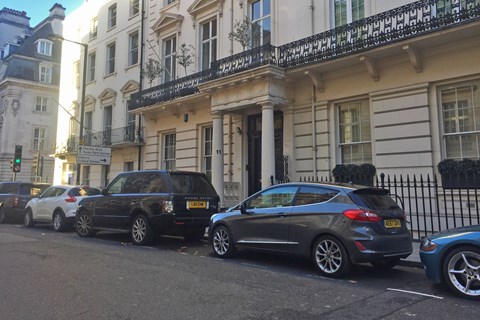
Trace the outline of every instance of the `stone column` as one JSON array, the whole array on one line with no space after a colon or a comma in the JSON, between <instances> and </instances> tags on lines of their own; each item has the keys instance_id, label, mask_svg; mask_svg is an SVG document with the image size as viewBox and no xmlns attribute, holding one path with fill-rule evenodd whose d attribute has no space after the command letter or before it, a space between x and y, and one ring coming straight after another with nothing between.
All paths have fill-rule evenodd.
<instances>
[{"instance_id":1,"label":"stone column","mask_svg":"<svg viewBox=\"0 0 480 320\"><path fill-rule=\"evenodd\" d=\"M224 143L223 138L223 114L219 112L212 112L213 124L213 137L212 164L212 183L215 189L220 197L220 201L219 206L222 207L224 206L224 152L223 147Z\"/></svg>"},{"instance_id":2,"label":"stone column","mask_svg":"<svg viewBox=\"0 0 480 320\"><path fill-rule=\"evenodd\" d=\"M274 112L273 103L267 102L262 104L262 136L261 167L262 189L272 185L271 178L275 179L275 167L274 124Z\"/></svg>"}]
</instances>

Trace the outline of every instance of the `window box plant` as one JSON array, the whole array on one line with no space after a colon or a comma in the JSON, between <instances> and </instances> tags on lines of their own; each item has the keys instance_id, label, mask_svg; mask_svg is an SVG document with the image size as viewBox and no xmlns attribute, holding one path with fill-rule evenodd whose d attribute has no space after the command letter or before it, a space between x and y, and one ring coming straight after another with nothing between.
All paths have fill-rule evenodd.
<instances>
[{"instance_id":1,"label":"window box plant","mask_svg":"<svg viewBox=\"0 0 480 320\"><path fill-rule=\"evenodd\" d=\"M376 172L375 166L371 164L366 163L360 165L352 164L346 165L342 164L338 164L332 171L334 177L336 182L342 182L372 186L374 185L374 179Z\"/></svg>"},{"instance_id":2,"label":"window box plant","mask_svg":"<svg viewBox=\"0 0 480 320\"><path fill-rule=\"evenodd\" d=\"M480 189L480 160L464 159L459 161L451 159L446 159L439 162L437 166L439 172L441 176L442 184L443 188L448 189Z\"/></svg>"}]
</instances>

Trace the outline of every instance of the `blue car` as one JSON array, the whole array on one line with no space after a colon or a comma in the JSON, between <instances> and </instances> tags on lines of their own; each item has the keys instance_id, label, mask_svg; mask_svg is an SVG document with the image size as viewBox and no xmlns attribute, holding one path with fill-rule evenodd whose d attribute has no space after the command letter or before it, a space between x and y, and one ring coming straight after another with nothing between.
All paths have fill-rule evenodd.
<instances>
[{"instance_id":1,"label":"blue car","mask_svg":"<svg viewBox=\"0 0 480 320\"><path fill-rule=\"evenodd\" d=\"M480 300L480 225L476 225L451 229L426 237L422 242L420 248L420 255L421 261L425 269L427 278L437 283L446 283L453 292L462 297L472 299Z\"/></svg>"}]
</instances>

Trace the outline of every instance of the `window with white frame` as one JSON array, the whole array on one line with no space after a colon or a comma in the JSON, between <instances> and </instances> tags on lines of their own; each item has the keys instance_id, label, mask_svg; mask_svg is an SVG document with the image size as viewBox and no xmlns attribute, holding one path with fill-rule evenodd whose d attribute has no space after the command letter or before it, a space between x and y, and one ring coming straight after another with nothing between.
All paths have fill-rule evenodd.
<instances>
[{"instance_id":1,"label":"window with white frame","mask_svg":"<svg viewBox=\"0 0 480 320\"><path fill-rule=\"evenodd\" d=\"M106 59L107 57L106 64L106 73L107 75L111 74L115 72L115 63L116 47L115 43L110 43L112 44L107 45L107 54Z\"/></svg>"},{"instance_id":2,"label":"window with white frame","mask_svg":"<svg viewBox=\"0 0 480 320\"><path fill-rule=\"evenodd\" d=\"M139 0L130 0L130 5L129 16L131 17L139 13L140 8L139 7Z\"/></svg>"},{"instance_id":3,"label":"window with white frame","mask_svg":"<svg viewBox=\"0 0 480 320\"><path fill-rule=\"evenodd\" d=\"M40 151L44 149L45 137L46 133L46 129L44 128L40 128L36 127L38 128L34 128L33 139L32 149Z\"/></svg>"},{"instance_id":4,"label":"window with white frame","mask_svg":"<svg viewBox=\"0 0 480 320\"><path fill-rule=\"evenodd\" d=\"M448 16L455 18L455 16L459 17L458 16L461 10L469 10L474 8L475 6L480 5L480 0L471 1L463 0L436 0L434 13L435 17L440 18Z\"/></svg>"},{"instance_id":5,"label":"window with white frame","mask_svg":"<svg viewBox=\"0 0 480 320\"><path fill-rule=\"evenodd\" d=\"M51 83L52 81L52 67L50 66L41 65L40 67L39 74L40 72L39 80L40 82L45 83Z\"/></svg>"},{"instance_id":6,"label":"window with white frame","mask_svg":"<svg viewBox=\"0 0 480 320\"><path fill-rule=\"evenodd\" d=\"M218 20L214 19L201 24L201 64L202 70L206 70L210 68L210 64L215 61L216 61L217 57L217 21Z\"/></svg>"},{"instance_id":7,"label":"window with white frame","mask_svg":"<svg viewBox=\"0 0 480 320\"><path fill-rule=\"evenodd\" d=\"M104 111L103 118L104 116L103 133L103 145L110 145L112 141L112 133L113 115L113 111L112 106L106 106L104 107Z\"/></svg>"},{"instance_id":8,"label":"window with white frame","mask_svg":"<svg viewBox=\"0 0 480 320\"><path fill-rule=\"evenodd\" d=\"M36 98L35 111L38 112L46 112L47 110L48 103L48 99L47 97L37 96Z\"/></svg>"},{"instance_id":9,"label":"window with white frame","mask_svg":"<svg viewBox=\"0 0 480 320\"><path fill-rule=\"evenodd\" d=\"M108 8L108 29L110 29L116 26L117 16L117 4L115 3Z\"/></svg>"},{"instance_id":10,"label":"window with white frame","mask_svg":"<svg viewBox=\"0 0 480 320\"><path fill-rule=\"evenodd\" d=\"M202 170L211 180L212 176L212 153L213 147L212 149L213 143L213 126L203 127L202 137L203 139L203 146L202 150L203 156Z\"/></svg>"},{"instance_id":11,"label":"window with white frame","mask_svg":"<svg viewBox=\"0 0 480 320\"><path fill-rule=\"evenodd\" d=\"M83 178L82 180L84 185L90 185L91 180L90 175L90 166L84 166L82 167L83 173Z\"/></svg>"},{"instance_id":12,"label":"window with white frame","mask_svg":"<svg viewBox=\"0 0 480 320\"><path fill-rule=\"evenodd\" d=\"M358 20L365 18L365 11L364 0L332 0L333 2L334 27L338 27L352 22Z\"/></svg>"},{"instance_id":13,"label":"window with white frame","mask_svg":"<svg viewBox=\"0 0 480 320\"><path fill-rule=\"evenodd\" d=\"M163 161L162 165L163 169L170 170L174 170L176 167L176 134L174 133L163 134Z\"/></svg>"},{"instance_id":14,"label":"window with white frame","mask_svg":"<svg viewBox=\"0 0 480 320\"><path fill-rule=\"evenodd\" d=\"M443 132L443 139L446 158L459 160L467 158L480 159L480 80L468 83L464 83L446 87L440 89L440 97L442 110Z\"/></svg>"},{"instance_id":15,"label":"window with white frame","mask_svg":"<svg viewBox=\"0 0 480 320\"><path fill-rule=\"evenodd\" d=\"M341 163L346 164L351 164L372 163L371 135L370 114L369 100L364 100L349 102L337 105L338 111L339 146L341 157Z\"/></svg>"},{"instance_id":16,"label":"window with white frame","mask_svg":"<svg viewBox=\"0 0 480 320\"><path fill-rule=\"evenodd\" d=\"M80 64L78 61L73 64L73 82L75 87L78 88L80 87Z\"/></svg>"},{"instance_id":17,"label":"window with white frame","mask_svg":"<svg viewBox=\"0 0 480 320\"><path fill-rule=\"evenodd\" d=\"M163 41L164 49L164 62L163 83L168 82L174 80L176 77L176 36L171 38Z\"/></svg>"},{"instance_id":18,"label":"window with white frame","mask_svg":"<svg viewBox=\"0 0 480 320\"><path fill-rule=\"evenodd\" d=\"M252 47L257 47L262 45L271 43L271 6L270 4L271 0L259 0L251 3L251 11L252 33L253 37L252 42Z\"/></svg>"},{"instance_id":19,"label":"window with white frame","mask_svg":"<svg viewBox=\"0 0 480 320\"><path fill-rule=\"evenodd\" d=\"M84 140L87 145L91 145L92 141L92 137L93 119L93 112L91 111L86 111L84 117L84 129L85 127L84 134Z\"/></svg>"},{"instance_id":20,"label":"window with white frame","mask_svg":"<svg viewBox=\"0 0 480 320\"><path fill-rule=\"evenodd\" d=\"M90 39L93 39L97 37L98 27L98 18L96 17L91 20L90 29Z\"/></svg>"},{"instance_id":21,"label":"window with white frame","mask_svg":"<svg viewBox=\"0 0 480 320\"><path fill-rule=\"evenodd\" d=\"M93 52L88 55L88 65L87 80L90 82L95 80L95 74L96 58L96 54L97 53Z\"/></svg>"},{"instance_id":22,"label":"window with white frame","mask_svg":"<svg viewBox=\"0 0 480 320\"><path fill-rule=\"evenodd\" d=\"M134 171L134 162L132 161L128 161L130 162L124 162L124 170L122 171L127 172Z\"/></svg>"},{"instance_id":23,"label":"window with white frame","mask_svg":"<svg viewBox=\"0 0 480 320\"><path fill-rule=\"evenodd\" d=\"M52 48L53 44L52 42L47 40L41 39L42 40L38 40L36 44L37 46L37 53L48 56L51 56L52 54Z\"/></svg>"},{"instance_id":24,"label":"window with white frame","mask_svg":"<svg viewBox=\"0 0 480 320\"><path fill-rule=\"evenodd\" d=\"M130 34L129 37L129 48L128 65L130 66L135 65L138 63L138 59L139 45L138 47L139 41L139 35L138 31L135 32Z\"/></svg>"}]
</instances>

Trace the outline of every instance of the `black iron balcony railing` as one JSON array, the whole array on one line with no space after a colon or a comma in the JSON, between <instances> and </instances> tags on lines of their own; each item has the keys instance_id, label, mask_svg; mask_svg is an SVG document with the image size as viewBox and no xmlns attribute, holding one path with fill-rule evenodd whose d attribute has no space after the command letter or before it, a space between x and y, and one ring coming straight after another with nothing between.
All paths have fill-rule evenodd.
<instances>
[{"instance_id":1,"label":"black iron balcony railing","mask_svg":"<svg viewBox=\"0 0 480 320\"><path fill-rule=\"evenodd\" d=\"M199 92L197 85L230 75L257 68L261 66L272 65L285 69L298 67L330 60L408 39L449 28L458 25L480 20L480 0L459 0L455 1L439 0L420 0L340 27L277 47L268 45L253 49L213 62L210 69L133 94L128 107L131 110L158 103L169 101Z\"/></svg>"},{"instance_id":2,"label":"black iron balcony railing","mask_svg":"<svg viewBox=\"0 0 480 320\"><path fill-rule=\"evenodd\" d=\"M142 144L144 141L144 127L138 128L138 126L127 126L124 127L107 130L100 132L92 132L86 129L84 134L83 145L99 147L108 147L132 144ZM69 139L59 146L56 149L55 153L59 155L64 155L70 153L77 153L79 142L78 135Z\"/></svg>"}]
</instances>

